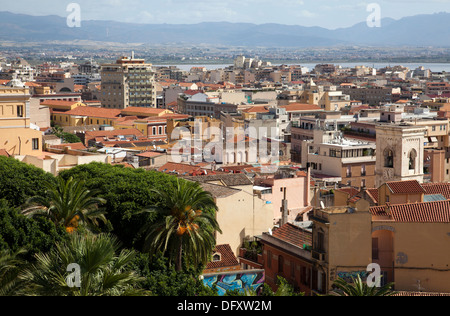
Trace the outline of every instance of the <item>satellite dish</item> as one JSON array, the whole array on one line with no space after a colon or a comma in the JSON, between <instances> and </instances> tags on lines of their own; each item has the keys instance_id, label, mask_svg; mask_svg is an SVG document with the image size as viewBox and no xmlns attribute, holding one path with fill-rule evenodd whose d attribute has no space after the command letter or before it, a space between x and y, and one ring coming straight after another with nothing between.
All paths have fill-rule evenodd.
<instances>
[{"instance_id":1,"label":"satellite dish","mask_svg":"<svg viewBox=\"0 0 450 316\"><path fill-rule=\"evenodd\" d=\"M268 228L270 229L268 231L270 236L272 236L272 232L273 234L272 229Z\"/></svg>"},{"instance_id":2,"label":"satellite dish","mask_svg":"<svg viewBox=\"0 0 450 316\"><path fill-rule=\"evenodd\" d=\"M325 207L323 201L320 201L320 203L321 209L325 209Z\"/></svg>"}]
</instances>

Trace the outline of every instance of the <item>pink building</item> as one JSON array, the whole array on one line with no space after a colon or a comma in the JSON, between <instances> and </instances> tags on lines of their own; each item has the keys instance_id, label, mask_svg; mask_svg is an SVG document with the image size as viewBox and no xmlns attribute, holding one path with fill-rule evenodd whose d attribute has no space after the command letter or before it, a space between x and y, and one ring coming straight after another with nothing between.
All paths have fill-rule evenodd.
<instances>
[{"instance_id":1,"label":"pink building","mask_svg":"<svg viewBox=\"0 0 450 316\"><path fill-rule=\"evenodd\" d=\"M254 190L269 204L273 204L274 224L279 224L283 222L283 214L282 210L283 204L283 200L287 200L287 221L293 221L300 217L299 220L303 220L304 213L310 210L310 173L305 171L294 168L281 168L278 172L272 175L261 175L254 178Z\"/></svg>"}]
</instances>

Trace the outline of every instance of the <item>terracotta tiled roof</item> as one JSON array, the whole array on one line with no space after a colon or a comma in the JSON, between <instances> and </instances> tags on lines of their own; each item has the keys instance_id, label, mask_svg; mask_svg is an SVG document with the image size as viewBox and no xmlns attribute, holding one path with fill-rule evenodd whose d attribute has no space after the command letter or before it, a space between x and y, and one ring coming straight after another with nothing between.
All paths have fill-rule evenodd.
<instances>
[{"instance_id":1,"label":"terracotta tiled roof","mask_svg":"<svg viewBox=\"0 0 450 316\"><path fill-rule=\"evenodd\" d=\"M358 196L354 196L352 197L347 201L351 203L355 203L361 199L362 198Z\"/></svg>"},{"instance_id":2,"label":"terracotta tiled roof","mask_svg":"<svg viewBox=\"0 0 450 316\"><path fill-rule=\"evenodd\" d=\"M158 114L158 115L168 110L165 109L155 108L135 107L129 107L127 108L122 110L122 113L146 114L153 115Z\"/></svg>"},{"instance_id":3,"label":"terracotta tiled roof","mask_svg":"<svg viewBox=\"0 0 450 316\"><path fill-rule=\"evenodd\" d=\"M348 197L353 197L359 193L360 192L356 189L352 187L348 187L346 188L342 188L336 189L336 190L344 192L348 194L350 196Z\"/></svg>"},{"instance_id":4,"label":"terracotta tiled roof","mask_svg":"<svg viewBox=\"0 0 450 316\"><path fill-rule=\"evenodd\" d=\"M182 92L184 93L184 94L192 96L200 93L203 93L203 91L199 90L187 90Z\"/></svg>"},{"instance_id":5,"label":"terracotta tiled roof","mask_svg":"<svg viewBox=\"0 0 450 316\"><path fill-rule=\"evenodd\" d=\"M423 183L422 186L426 192L427 196L429 194L442 194L446 199L450 199L450 183Z\"/></svg>"},{"instance_id":6,"label":"terracotta tiled roof","mask_svg":"<svg viewBox=\"0 0 450 316\"><path fill-rule=\"evenodd\" d=\"M72 144L68 144L54 145L50 147L55 148L61 149L65 148L69 148L75 150L85 150L86 148L84 144L80 143L70 143Z\"/></svg>"},{"instance_id":7,"label":"terracotta tiled roof","mask_svg":"<svg viewBox=\"0 0 450 316\"><path fill-rule=\"evenodd\" d=\"M277 238L301 248L305 245L312 246L312 233L308 231L294 225L290 223L287 223L274 231L272 234L273 237Z\"/></svg>"},{"instance_id":8,"label":"terracotta tiled roof","mask_svg":"<svg viewBox=\"0 0 450 316\"><path fill-rule=\"evenodd\" d=\"M312 104L292 103L291 104L280 106L281 108L285 108L287 112L310 111L319 111L323 110L322 108L317 105Z\"/></svg>"},{"instance_id":9,"label":"terracotta tiled roof","mask_svg":"<svg viewBox=\"0 0 450 316\"><path fill-rule=\"evenodd\" d=\"M136 155L136 156L146 158L150 158L157 157L165 154L158 152L149 151L147 152L141 153Z\"/></svg>"},{"instance_id":10,"label":"terracotta tiled roof","mask_svg":"<svg viewBox=\"0 0 450 316\"><path fill-rule=\"evenodd\" d=\"M196 83L183 82L181 82L177 84L181 87L191 87Z\"/></svg>"},{"instance_id":11,"label":"terracotta tiled roof","mask_svg":"<svg viewBox=\"0 0 450 316\"><path fill-rule=\"evenodd\" d=\"M39 104L49 106L54 106L71 108L74 104L81 103L78 101L72 101L54 100L45 100Z\"/></svg>"},{"instance_id":12,"label":"terracotta tiled roof","mask_svg":"<svg viewBox=\"0 0 450 316\"><path fill-rule=\"evenodd\" d=\"M269 108L268 110L267 106L254 106L250 108L248 108L246 109L241 112L248 113L265 113L269 112Z\"/></svg>"},{"instance_id":13,"label":"terracotta tiled roof","mask_svg":"<svg viewBox=\"0 0 450 316\"><path fill-rule=\"evenodd\" d=\"M87 131L85 135L86 135L86 139L90 138L103 137L112 137L122 135L126 136L131 135L133 135L139 137L144 136L142 132L137 129L131 128L129 129L120 129L109 131Z\"/></svg>"},{"instance_id":14,"label":"terracotta tiled roof","mask_svg":"<svg viewBox=\"0 0 450 316\"><path fill-rule=\"evenodd\" d=\"M222 268L239 266L239 263L230 246L230 245L226 244L224 245L217 245L214 250L213 254L217 254L216 253L220 254L221 260L215 262L211 262L206 265L206 269L215 269Z\"/></svg>"},{"instance_id":15,"label":"terracotta tiled roof","mask_svg":"<svg viewBox=\"0 0 450 316\"><path fill-rule=\"evenodd\" d=\"M414 203L394 205L387 205L386 207L380 206L370 208L371 214L379 216L388 216L393 220L397 222L404 222L439 223L450 223L450 199L445 201L426 202L420 203Z\"/></svg>"},{"instance_id":16,"label":"terracotta tiled roof","mask_svg":"<svg viewBox=\"0 0 450 316\"><path fill-rule=\"evenodd\" d=\"M160 167L158 171L161 172L168 173L177 172L181 175L187 173L189 174L196 171L198 171L202 168L196 166L192 166L188 164L177 163L171 162L167 163L161 167Z\"/></svg>"},{"instance_id":17,"label":"terracotta tiled roof","mask_svg":"<svg viewBox=\"0 0 450 316\"><path fill-rule=\"evenodd\" d=\"M375 206L370 208L370 211L373 216L388 216L387 212L386 211L387 207L385 206Z\"/></svg>"},{"instance_id":18,"label":"terracotta tiled roof","mask_svg":"<svg viewBox=\"0 0 450 316\"><path fill-rule=\"evenodd\" d=\"M397 194L417 194L426 193L426 192L417 180L412 180L410 181L403 181L387 182L386 184L392 193Z\"/></svg>"},{"instance_id":19,"label":"terracotta tiled roof","mask_svg":"<svg viewBox=\"0 0 450 316\"><path fill-rule=\"evenodd\" d=\"M94 107L78 107L76 108L71 110L65 113L69 115L80 116L95 117L104 118L116 118L121 114L121 110L115 109L98 108Z\"/></svg>"},{"instance_id":20,"label":"terracotta tiled roof","mask_svg":"<svg viewBox=\"0 0 450 316\"><path fill-rule=\"evenodd\" d=\"M30 87L40 87L41 85L37 83L33 82L27 82L26 81L25 86Z\"/></svg>"},{"instance_id":21,"label":"terracotta tiled roof","mask_svg":"<svg viewBox=\"0 0 450 316\"><path fill-rule=\"evenodd\" d=\"M376 204L378 204L378 189L372 188L371 189L367 189L366 192L368 195L368 196L372 198L373 202Z\"/></svg>"},{"instance_id":22,"label":"terracotta tiled roof","mask_svg":"<svg viewBox=\"0 0 450 316\"><path fill-rule=\"evenodd\" d=\"M74 85L74 90L75 92L79 92L83 90L85 87L84 85Z\"/></svg>"}]
</instances>

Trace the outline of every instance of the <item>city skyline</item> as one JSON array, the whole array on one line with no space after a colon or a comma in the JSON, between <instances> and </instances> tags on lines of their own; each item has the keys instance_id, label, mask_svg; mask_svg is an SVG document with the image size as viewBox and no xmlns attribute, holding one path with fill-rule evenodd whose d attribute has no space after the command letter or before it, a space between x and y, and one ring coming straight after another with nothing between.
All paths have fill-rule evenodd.
<instances>
[{"instance_id":1,"label":"city skyline","mask_svg":"<svg viewBox=\"0 0 450 316\"><path fill-rule=\"evenodd\" d=\"M225 2L213 0L207 1L203 0L191 1L169 0L164 2L133 0L105 0L91 1L82 0L75 2L81 7L81 20L108 20L121 22L147 24L194 24L204 22L215 22L251 23L256 24L273 23L290 25L315 26L331 29L348 27L365 21L371 13L368 9L369 4L377 4L380 9L381 18L399 19L410 16L443 12L450 12L450 0L432 0L427 2L414 0L376 1L353 1L321 0L317 1L303 0L281 0L276 2L265 0L249 0L239 1L233 0ZM67 8L70 2L50 0L41 1L38 6L35 1L24 0L17 2L10 2L2 5L2 11L41 16L51 15L68 16Z\"/></svg>"}]
</instances>

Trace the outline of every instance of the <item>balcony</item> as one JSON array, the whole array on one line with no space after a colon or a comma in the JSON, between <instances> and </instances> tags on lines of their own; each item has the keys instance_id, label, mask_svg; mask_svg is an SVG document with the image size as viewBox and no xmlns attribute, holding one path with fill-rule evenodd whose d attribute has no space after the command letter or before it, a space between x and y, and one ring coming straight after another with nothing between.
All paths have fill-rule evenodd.
<instances>
[{"instance_id":1,"label":"balcony","mask_svg":"<svg viewBox=\"0 0 450 316\"><path fill-rule=\"evenodd\" d=\"M239 252L239 260L241 264L245 264L255 269L261 269L263 266L263 258L262 249L260 244L256 242L248 243L250 242L245 241L242 247Z\"/></svg>"},{"instance_id":2,"label":"balcony","mask_svg":"<svg viewBox=\"0 0 450 316\"><path fill-rule=\"evenodd\" d=\"M321 263L324 262L325 262L326 254L325 252L313 249L311 253L312 253L312 259L313 259Z\"/></svg>"}]
</instances>

